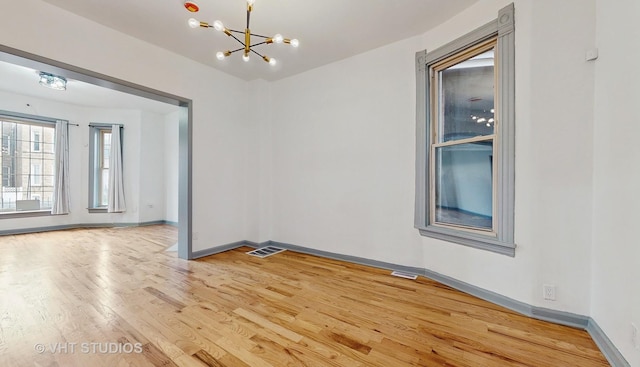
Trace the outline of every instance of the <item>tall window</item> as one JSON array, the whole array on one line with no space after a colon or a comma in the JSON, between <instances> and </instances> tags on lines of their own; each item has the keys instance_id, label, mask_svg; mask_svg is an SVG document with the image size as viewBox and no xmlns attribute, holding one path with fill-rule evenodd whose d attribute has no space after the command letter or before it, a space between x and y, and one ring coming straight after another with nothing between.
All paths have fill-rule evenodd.
<instances>
[{"instance_id":1,"label":"tall window","mask_svg":"<svg viewBox=\"0 0 640 367\"><path fill-rule=\"evenodd\" d=\"M91 125L91 165L90 170L91 174L90 191L90 209L106 209L108 202L109 166L111 147L111 127L95 125Z\"/></svg>"},{"instance_id":2,"label":"tall window","mask_svg":"<svg viewBox=\"0 0 640 367\"><path fill-rule=\"evenodd\" d=\"M513 242L514 138L514 39L513 4L500 11L498 19L455 41L431 52L422 51L416 55L417 77L417 116L416 203L415 225L422 235L513 256L515 247Z\"/></svg>"},{"instance_id":3,"label":"tall window","mask_svg":"<svg viewBox=\"0 0 640 367\"><path fill-rule=\"evenodd\" d=\"M2 135L1 170L0 213L16 213L14 212L51 209L53 193L55 163L55 123L48 119L5 112L0 112L0 128Z\"/></svg>"}]
</instances>

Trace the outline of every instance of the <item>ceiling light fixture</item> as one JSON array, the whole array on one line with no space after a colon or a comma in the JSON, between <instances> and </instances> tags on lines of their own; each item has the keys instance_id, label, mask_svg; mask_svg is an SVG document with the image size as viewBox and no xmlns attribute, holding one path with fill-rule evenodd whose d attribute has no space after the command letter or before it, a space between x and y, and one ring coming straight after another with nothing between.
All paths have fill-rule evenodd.
<instances>
[{"instance_id":1,"label":"ceiling light fixture","mask_svg":"<svg viewBox=\"0 0 640 367\"><path fill-rule=\"evenodd\" d=\"M294 47L298 47L300 42L296 39L291 39L285 38L280 34L276 34L272 37L265 36L251 33L249 25L250 21L250 16L255 0L247 0L247 6L246 27L244 31L240 31L226 28L220 20L216 20L211 26L209 23L199 21L193 18L189 19L188 23L191 28L195 28L199 27L206 28L213 28L224 33L228 36L233 38L244 47L233 50L229 50L217 52L216 56L218 60L222 60L234 53L239 51L243 51L242 59L248 63L250 52L254 53L260 57L266 62L273 66L276 65L276 59L261 54L254 50L253 47L265 44L280 43L289 44ZM257 37L262 39L261 41L251 45L251 36ZM232 33L244 34L244 42L239 38Z\"/></svg>"},{"instance_id":2,"label":"ceiling light fixture","mask_svg":"<svg viewBox=\"0 0 640 367\"><path fill-rule=\"evenodd\" d=\"M487 110L483 110L481 114L477 115L470 115L471 119L477 123L486 123L487 128L488 127L492 127L490 126L495 123L495 119L494 117L495 111L492 107L492 109L490 109L490 113L491 114L487 113ZM483 116L480 115L485 115Z\"/></svg>"},{"instance_id":3,"label":"ceiling light fixture","mask_svg":"<svg viewBox=\"0 0 640 367\"><path fill-rule=\"evenodd\" d=\"M199 7L196 2L190 1L185 1L184 5L187 10L191 12L197 12L199 11Z\"/></svg>"},{"instance_id":4,"label":"ceiling light fixture","mask_svg":"<svg viewBox=\"0 0 640 367\"><path fill-rule=\"evenodd\" d=\"M39 72L39 78L40 76L39 84L46 87L57 90L62 90L62 91L66 90L67 80L63 77L44 72Z\"/></svg>"}]
</instances>

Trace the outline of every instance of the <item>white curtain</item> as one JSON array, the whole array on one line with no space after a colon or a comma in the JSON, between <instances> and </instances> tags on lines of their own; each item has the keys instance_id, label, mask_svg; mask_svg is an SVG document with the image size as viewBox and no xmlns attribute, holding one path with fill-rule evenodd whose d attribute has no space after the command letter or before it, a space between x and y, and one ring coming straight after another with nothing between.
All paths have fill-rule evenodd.
<instances>
[{"instance_id":1,"label":"white curtain","mask_svg":"<svg viewBox=\"0 0 640 367\"><path fill-rule=\"evenodd\" d=\"M118 125L112 125L112 131L110 152L109 171L108 200L107 212L122 212L126 211L125 198L124 196L122 146L121 127Z\"/></svg>"},{"instance_id":2,"label":"white curtain","mask_svg":"<svg viewBox=\"0 0 640 367\"><path fill-rule=\"evenodd\" d=\"M51 214L55 215L66 214L70 213L69 174L68 170L69 166L68 121L57 121L55 131L55 172Z\"/></svg>"}]
</instances>

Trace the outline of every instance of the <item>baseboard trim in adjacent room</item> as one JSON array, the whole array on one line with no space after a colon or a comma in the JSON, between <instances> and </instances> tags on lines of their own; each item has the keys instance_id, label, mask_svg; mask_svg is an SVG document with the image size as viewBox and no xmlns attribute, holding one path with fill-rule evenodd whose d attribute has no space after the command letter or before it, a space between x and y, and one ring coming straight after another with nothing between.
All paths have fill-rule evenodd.
<instances>
[{"instance_id":1,"label":"baseboard trim in adjacent room","mask_svg":"<svg viewBox=\"0 0 640 367\"><path fill-rule=\"evenodd\" d=\"M9 235L13 235L34 233L43 232L74 229L89 228L103 228L126 227L135 227L165 224L172 224L163 220L156 220L158 221L138 222L112 223L82 223L48 226L17 229L1 230L0 232L0 236Z\"/></svg>"}]
</instances>

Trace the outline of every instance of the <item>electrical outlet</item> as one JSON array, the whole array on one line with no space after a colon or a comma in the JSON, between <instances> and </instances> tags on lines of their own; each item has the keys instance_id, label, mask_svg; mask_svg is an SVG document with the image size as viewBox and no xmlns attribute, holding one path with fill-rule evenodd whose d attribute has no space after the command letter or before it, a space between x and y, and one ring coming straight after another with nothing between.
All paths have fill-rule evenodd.
<instances>
[{"instance_id":1,"label":"electrical outlet","mask_svg":"<svg viewBox=\"0 0 640 367\"><path fill-rule=\"evenodd\" d=\"M192 232L192 240L198 240L199 238L199 232L194 232L196 231Z\"/></svg>"},{"instance_id":2,"label":"electrical outlet","mask_svg":"<svg viewBox=\"0 0 640 367\"><path fill-rule=\"evenodd\" d=\"M543 287L543 298L546 300L555 301L556 299L556 285L544 284Z\"/></svg>"},{"instance_id":3,"label":"electrical outlet","mask_svg":"<svg viewBox=\"0 0 640 367\"><path fill-rule=\"evenodd\" d=\"M635 349L640 349L640 338L638 330L638 327L633 323L631 324L632 330L632 344L634 345Z\"/></svg>"}]
</instances>

